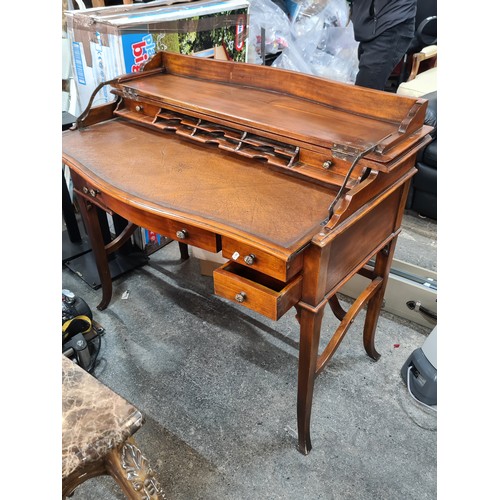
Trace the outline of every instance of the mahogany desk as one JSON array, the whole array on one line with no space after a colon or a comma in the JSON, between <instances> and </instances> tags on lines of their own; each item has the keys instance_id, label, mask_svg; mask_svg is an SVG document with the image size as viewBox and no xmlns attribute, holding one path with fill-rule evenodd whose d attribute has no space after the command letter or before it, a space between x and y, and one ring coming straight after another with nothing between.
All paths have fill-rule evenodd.
<instances>
[{"instance_id":1,"label":"mahogany desk","mask_svg":"<svg viewBox=\"0 0 500 500\"><path fill-rule=\"evenodd\" d=\"M370 357L379 358L374 341L377 322L418 150L428 142L431 128L423 125L427 101L355 87L299 73L262 66L204 59L161 52L140 71L109 82L118 99L112 103L88 109L79 118L75 129L63 133L63 161L71 168L75 191L94 253L102 285L102 300L97 308L104 309L112 299L112 285L107 258L139 225L179 241L185 256L186 244L221 254L231 260L213 272L215 293L276 320L294 306L300 330L297 409L299 450L305 455L311 450L310 423L314 380L333 354L359 311L366 306L363 346ZM105 246L99 228L95 207L123 216L130 223L117 238ZM335 294L357 272L368 278L368 285L347 311L343 311ZM340 322L324 352L317 353L324 307L330 306Z\"/></svg>"}]
</instances>

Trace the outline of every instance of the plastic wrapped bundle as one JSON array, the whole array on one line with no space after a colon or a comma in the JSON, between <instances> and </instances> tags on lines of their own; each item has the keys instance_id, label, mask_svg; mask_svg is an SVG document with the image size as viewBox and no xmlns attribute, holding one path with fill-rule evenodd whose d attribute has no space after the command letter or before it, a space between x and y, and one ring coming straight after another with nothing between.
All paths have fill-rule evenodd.
<instances>
[{"instance_id":1,"label":"plastic wrapped bundle","mask_svg":"<svg viewBox=\"0 0 500 500\"><path fill-rule=\"evenodd\" d=\"M349 6L345 0L300 0L294 3L289 3L289 13L291 25L291 34L288 45L274 62L273 66L320 76L346 83L354 83L358 68L357 48L359 44L355 41L352 25L349 21Z\"/></svg>"},{"instance_id":2,"label":"plastic wrapped bundle","mask_svg":"<svg viewBox=\"0 0 500 500\"><path fill-rule=\"evenodd\" d=\"M287 15L283 9L271 0L252 0L250 10L249 38L248 43L248 62L259 64L263 64L266 55L280 53L288 47L291 36L291 24ZM265 37L264 44L264 54L262 54L262 36L263 32Z\"/></svg>"}]
</instances>

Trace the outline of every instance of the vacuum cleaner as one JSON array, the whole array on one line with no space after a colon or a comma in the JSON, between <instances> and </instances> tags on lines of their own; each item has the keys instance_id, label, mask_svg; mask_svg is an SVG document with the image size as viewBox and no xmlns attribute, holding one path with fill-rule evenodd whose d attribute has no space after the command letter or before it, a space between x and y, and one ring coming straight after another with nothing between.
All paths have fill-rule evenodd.
<instances>
[{"instance_id":1,"label":"vacuum cleaner","mask_svg":"<svg viewBox=\"0 0 500 500\"><path fill-rule=\"evenodd\" d=\"M401 376L409 391L412 396L422 403L429 406L433 406L437 405L437 324L425 341L421 348L415 349L401 368Z\"/></svg>"}]
</instances>

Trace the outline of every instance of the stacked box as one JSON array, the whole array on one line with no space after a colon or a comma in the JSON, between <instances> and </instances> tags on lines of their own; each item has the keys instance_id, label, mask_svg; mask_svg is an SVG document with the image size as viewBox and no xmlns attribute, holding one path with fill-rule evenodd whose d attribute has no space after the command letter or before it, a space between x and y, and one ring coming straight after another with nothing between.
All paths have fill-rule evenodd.
<instances>
[{"instance_id":1,"label":"stacked box","mask_svg":"<svg viewBox=\"0 0 500 500\"><path fill-rule=\"evenodd\" d=\"M211 252L195 247L190 247L192 257L196 258L198 260L200 269L200 274L206 276L213 277L213 271L229 261L222 256L222 251L215 253Z\"/></svg>"},{"instance_id":2,"label":"stacked box","mask_svg":"<svg viewBox=\"0 0 500 500\"><path fill-rule=\"evenodd\" d=\"M66 11L68 34L72 47L73 70L78 96L79 113L88 105L92 93L99 84L124 74L138 71L157 52L162 50L213 58L247 62L249 0L202 0L185 3L157 2L81 10ZM93 99L93 106L105 104L115 99L106 84Z\"/></svg>"}]
</instances>

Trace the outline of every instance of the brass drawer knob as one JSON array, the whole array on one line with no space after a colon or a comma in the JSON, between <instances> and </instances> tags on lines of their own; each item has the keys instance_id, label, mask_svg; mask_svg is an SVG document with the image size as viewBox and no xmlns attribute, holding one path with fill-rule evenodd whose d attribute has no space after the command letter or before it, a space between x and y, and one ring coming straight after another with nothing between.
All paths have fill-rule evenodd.
<instances>
[{"instance_id":1,"label":"brass drawer knob","mask_svg":"<svg viewBox=\"0 0 500 500\"><path fill-rule=\"evenodd\" d=\"M85 185L82 189L83 193L86 194L90 194L90 196L95 198L100 192L99 190L91 188L90 189L86 186Z\"/></svg>"},{"instance_id":2,"label":"brass drawer knob","mask_svg":"<svg viewBox=\"0 0 500 500\"><path fill-rule=\"evenodd\" d=\"M182 229L180 231L179 229L176 233L177 238L182 239L186 239L188 234L187 231L188 230Z\"/></svg>"},{"instance_id":3,"label":"brass drawer knob","mask_svg":"<svg viewBox=\"0 0 500 500\"><path fill-rule=\"evenodd\" d=\"M253 254L249 254L244 257L244 262L248 265L253 265L256 259L255 255Z\"/></svg>"},{"instance_id":4,"label":"brass drawer knob","mask_svg":"<svg viewBox=\"0 0 500 500\"><path fill-rule=\"evenodd\" d=\"M237 293L235 296L235 300L240 303L244 302L246 298L246 293L242 291L242 292Z\"/></svg>"}]
</instances>

